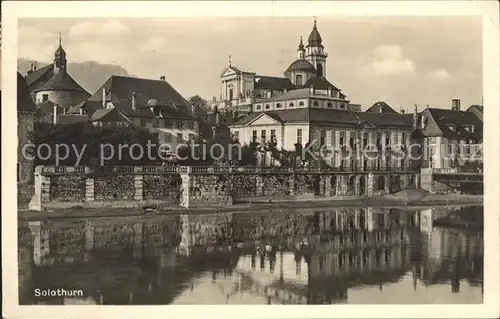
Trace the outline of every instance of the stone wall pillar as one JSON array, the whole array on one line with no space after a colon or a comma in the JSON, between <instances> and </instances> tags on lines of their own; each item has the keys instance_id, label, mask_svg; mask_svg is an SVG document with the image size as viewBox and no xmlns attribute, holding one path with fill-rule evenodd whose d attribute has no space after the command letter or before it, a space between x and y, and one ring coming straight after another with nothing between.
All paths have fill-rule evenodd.
<instances>
[{"instance_id":1,"label":"stone wall pillar","mask_svg":"<svg viewBox=\"0 0 500 319\"><path fill-rule=\"evenodd\" d=\"M29 209L39 211L41 211L43 204L50 201L50 183L51 185L50 177L42 174L43 167L38 165L35 169L34 186L34 193L32 198L29 204Z\"/></svg>"},{"instance_id":2,"label":"stone wall pillar","mask_svg":"<svg viewBox=\"0 0 500 319\"><path fill-rule=\"evenodd\" d=\"M135 201L142 201L144 192L143 191L143 175L141 174L135 174L134 177L134 197L133 197Z\"/></svg>"},{"instance_id":3,"label":"stone wall pillar","mask_svg":"<svg viewBox=\"0 0 500 319\"><path fill-rule=\"evenodd\" d=\"M288 182L289 194L290 196L294 196L295 194L295 178L296 178L295 174L290 174L288 177Z\"/></svg>"},{"instance_id":4,"label":"stone wall pillar","mask_svg":"<svg viewBox=\"0 0 500 319\"><path fill-rule=\"evenodd\" d=\"M261 176L260 174L256 176L256 196L262 196L263 194L263 186L264 186L262 174Z\"/></svg>"},{"instance_id":5,"label":"stone wall pillar","mask_svg":"<svg viewBox=\"0 0 500 319\"><path fill-rule=\"evenodd\" d=\"M374 176L372 172L370 172L367 176L367 182L366 180L367 186L367 196L369 197L373 197L374 195Z\"/></svg>"},{"instance_id":6,"label":"stone wall pillar","mask_svg":"<svg viewBox=\"0 0 500 319\"><path fill-rule=\"evenodd\" d=\"M40 220L35 222L29 222L28 226L32 234L33 244L33 256L34 264L38 266L42 266L43 257L48 256L50 252L50 241L49 243L50 235L50 231L47 229L43 229L43 224Z\"/></svg>"},{"instance_id":7,"label":"stone wall pillar","mask_svg":"<svg viewBox=\"0 0 500 319\"><path fill-rule=\"evenodd\" d=\"M179 205L182 207L189 208L190 190L191 192L190 185L190 184L192 176L190 176L191 171L191 167L181 167L180 169L181 183L181 188L180 201Z\"/></svg>"},{"instance_id":8,"label":"stone wall pillar","mask_svg":"<svg viewBox=\"0 0 500 319\"><path fill-rule=\"evenodd\" d=\"M88 201L95 201L95 196L94 181L95 181L94 177L87 177L86 180L86 185L85 200Z\"/></svg>"},{"instance_id":9,"label":"stone wall pillar","mask_svg":"<svg viewBox=\"0 0 500 319\"><path fill-rule=\"evenodd\" d=\"M331 184L332 176L330 175L325 175L321 177L322 182L324 187L322 188L323 190L323 194L320 194L326 197L332 196L331 195Z\"/></svg>"}]
</instances>

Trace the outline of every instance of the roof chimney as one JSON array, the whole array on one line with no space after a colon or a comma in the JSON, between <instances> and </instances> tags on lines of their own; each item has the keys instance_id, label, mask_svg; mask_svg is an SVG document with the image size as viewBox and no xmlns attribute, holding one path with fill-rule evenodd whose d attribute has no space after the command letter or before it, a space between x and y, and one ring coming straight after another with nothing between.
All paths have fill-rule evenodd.
<instances>
[{"instance_id":1,"label":"roof chimney","mask_svg":"<svg viewBox=\"0 0 500 319\"><path fill-rule=\"evenodd\" d=\"M57 120L57 106L55 103L53 106L53 124L56 124Z\"/></svg>"},{"instance_id":2,"label":"roof chimney","mask_svg":"<svg viewBox=\"0 0 500 319\"><path fill-rule=\"evenodd\" d=\"M136 108L136 94L134 91L132 94L132 106L131 104L132 110L134 110L135 112Z\"/></svg>"},{"instance_id":3,"label":"roof chimney","mask_svg":"<svg viewBox=\"0 0 500 319\"><path fill-rule=\"evenodd\" d=\"M106 108L106 90L104 87L102 90L102 107L105 108Z\"/></svg>"},{"instance_id":4,"label":"roof chimney","mask_svg":"<svg viewBox=\"0 0 500 319\"><path fill-rule=\"evenodd\" d=\"M460 99L452 99L452 110L459 111L460 111Z\"/></svg>"},{"instance_id":5,"label":"roof chimney","mask_svg":"<svg viewBox=\"0 0 500 319\"><path fill-rule=\"evenodd\" d=\"M166 79L164 75L162 75L161 77L160 75L160 80L163 81L167 80Z\"/></svg>"}]
</instances>

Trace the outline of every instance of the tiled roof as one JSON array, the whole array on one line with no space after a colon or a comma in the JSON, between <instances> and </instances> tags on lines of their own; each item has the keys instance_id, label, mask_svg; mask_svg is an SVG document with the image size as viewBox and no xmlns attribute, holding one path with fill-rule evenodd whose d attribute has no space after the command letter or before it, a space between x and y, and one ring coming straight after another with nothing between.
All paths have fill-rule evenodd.
<instances>
[{"instance_id":1,"label":"tiled roof","mask_svg":"<svg viewBox=\"0 0 500 319\"><path fill-rule=\"evenodd\" d=\"M115 108L112 108L108 109L99 109L95 111L92 115L89 120L91 122L97 121L102 122L132 122L126 116L117 109Z\"/></svg>"},{"instance_id":2,"label":"tiled roof","mask_svg":"<svg viewBox=\"0 0 500 319\"><path fill-rule=\"evenodd\" d=\"M285 72L286 73L297 71L303 71L313 73L317 72L315 68L311 63L304 59L299 59L297 60L296 60L292 63L290 65Z\"/></svg>"},{"instance_id":3,"label":"tiled roof","mask_svg":"<svg viewBox=\"0 0 500 319\"><path fill-rule=\"evenodd\" d=\"M256 75L255 77L254 88L257 89L266 89L279 90L283 90L285 89L290 90L295 88L294 86L289 79L281 77L276 77Z\"/></svg>"},{"instance_id":4,"label":"tiled roof","mask_svg":"<svg viewBox=\"0 0 500 319\"><path fill-rule=\"evenodd\" d=\"M36 108L34 103L31 98L30 93L26 84L24 77L18 72L17 75L17 111L19 112L34 113L36 112Z\"/></svg>"},{"instance_id":5,"label":"tiled roof","mask_svg":"<svg viewBox=\"0 0 500 319\"><path fill-rule=\"evenodd\" d=\"M316 89L325 90L329 88L340 91L340 90L328 81L325 77L319 76L314 76L307 80L303 87L308 87L312 86Z\"/></svg>"},{"instance_id":6,"label":"tiled roof","mask_svg":"<svg viewBox=\"0 0 500 319\"><path fill-rule=\"evenodd\" d=\"M384 128L387 127L398 127L411 128L413 123L411 114L388 114L357 112L353 112L346 110L314 109L313 108L302 108L298 109L264 112L265 114L282 123L302 123L306 122L320 124L358 125L368 122L378 127ZM246 125L263 113L256 113L250 114L234 123L233 126Z\"/></svg>"},{"instance_id":7,"label":"tiled roof","mask_svg":"<svg viewBox=\"0 0 500 319\"><path fill-rule=\"evenodd\" d=\"M190 112L191 107L188 101L177 92L168 82L161 80L156 80L118 76L112 76L87 100L91 102L102 102L102 90L105 89L107 93L106 102L110 102L127 116L146 117L153 117L155 116L148 104L154 104L157 115L161 112L164 117L189 119L193 118ZM132 109L132 96L135 92L135 100L136 110Z\"/></svg>"},{"instance_id":8,"label":"tiled roof","mask_svg":"<svg viewBox=\"0 0 500 319\"><path fill-rule=\"evenodd\" d=\"M85 92L90 96L86 90L81 87L67 72L61 72L56 74L49 80L39 88L34 91L48 91L53 90L72 91Z\"/></svg>"},{"instance_id":9,"label":"tiled roof","mask_svg":"<svg viewBox=\"0 0 500 319\"><path fill-rule=\"evenodd\" d=\"M366 110L366 112L386 113L398 113L385 102L384 101L380 101L375 103L372 106Z\"/></svg>"},{"instance_id":10,"label":"tiled roof","mask_svg":"<svg viewBox=\"0 0 500 319\"><path fill-rule=\"evenodd\" d=\"M54 112L54 105L56 105L52 102L48 101L40 104L36 105L37 108L36 113L36 117L41 117L55 113ZM56 106L58 114L63 114L64 112L64 108L58 105Z\"/></svg>"},{"instance_id":11,"label":"tiled roof","mask_svg":"<svg viewBox=\"0 0 500 319\"><path fill-rule=\"evenodd\" d=\"M34 83L41 77L46 73L52 70L53 70L53 63L48 65L34 71L27 74L26 79L26 83L28 86L29 87Z\"/></svg>"},{"instance_id":12,"label":"tiled roof","mask_svg":"<svg viewBox=\"0 0 500 319\"><path fill-rule=\"evenodd\" d=\"M57 116L57 124L72 124L83 123L87 123L89 118L87 115L83 115L65 114L61 114Z\"/></svg>"},{"instance_id":13,"label":"tiled roof","mask_svg":"<svg viewBox=\"0 0 500 319\"><path fill-rule=\"evenodd\" d=\"M464 139L471 138L482 139L483 133L483 123L479 118L469 112L445 109L429 108L423 111L431 117L435 125L428 125L424 130L424 134L427 136L443 136L452 139ZM469 125L474 125L474 132L469 132L464 128ZM453 125L454 131L448 127Z\"/></svg>"},{"instance_id":14,"label":"tiled roof","mask_svg":"<svg viewBox=\"0 0 500 319\"><path fill-rule=\"evenodd\" d=\"M68 111L69 114L78 114L80 113L80 109L86 109L87 113L87 114L91 114L97 110L98 109L102 108L102 106L101 102L96 102L90 101L86 100L88 101L83 101L74 106L71 107Z\"/></svg>"}]
</instances>

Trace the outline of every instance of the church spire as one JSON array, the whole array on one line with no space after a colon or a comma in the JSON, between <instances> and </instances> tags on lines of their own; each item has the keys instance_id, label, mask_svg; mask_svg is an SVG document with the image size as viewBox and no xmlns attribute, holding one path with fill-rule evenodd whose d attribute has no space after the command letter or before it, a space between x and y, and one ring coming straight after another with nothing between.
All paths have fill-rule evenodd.
<instances>
[{"instance_id":1,"label":"church spire","mask_svg":"<svg viewBox=\"0 0 500 319\"><path fill-rule=\"evenodd\" d=\"M303 42L302 35L300 38L300 41L297 52L298 52L298 58L300 59L304 59L305 57L305 48Z\"/></svg>"},{"instance_id":2,"label":"church spire","mask_svg":"<svg viewBox=\"0 0 500 319\"><path fill-rule=\"evenodd\" d=\"M60 32L59 35L59 45L54 54L54 72L55 74L66 71L66 63L67 65L66 53L64 49L62 47L62 36Z\"/></svg>"}]
</instances>

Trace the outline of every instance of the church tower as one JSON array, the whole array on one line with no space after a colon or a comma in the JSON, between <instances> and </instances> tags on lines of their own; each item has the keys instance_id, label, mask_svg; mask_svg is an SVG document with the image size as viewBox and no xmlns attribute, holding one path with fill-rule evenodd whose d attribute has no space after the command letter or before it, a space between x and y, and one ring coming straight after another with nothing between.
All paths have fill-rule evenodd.
<instances>
[{"instance_id":1,"label":"church tower","mask_svg":"<svg viewBox=\"0 0 500 319\"><path fill-rule=\"evenodd\" d=\"M65 50L62 47L61 34L59 34L59 46L55 52L54 59L54 74L56 74L66 72L67 63L66 54Z\"/></svg>"},{"instance_id":2,"label":"church tower","mask_svg":"<svg viewBox=\"0 0 500 319\"><path fill-rule=\"evenodd\" d=\"M328 55L324 52L324 48L322 44L322 39L317 28L317 22L315 18L313 29L310 34L308 39L308 43L306 47L306 60L312 64L316 68L317 72L317 76L325 77L326 73L326 59Z\"/></svg>"},{"instance_id":3,"label":"church tower","mask_svg":"<svg viewBox=\"0 0 500 319\"><path fill-rule=\"evenodd\" d=\"M304 59L305 57L305 48L304 46L302 37L300 37L300 41L297 52L298 54L298 59Z\"/></svg>"}]
</instances>

